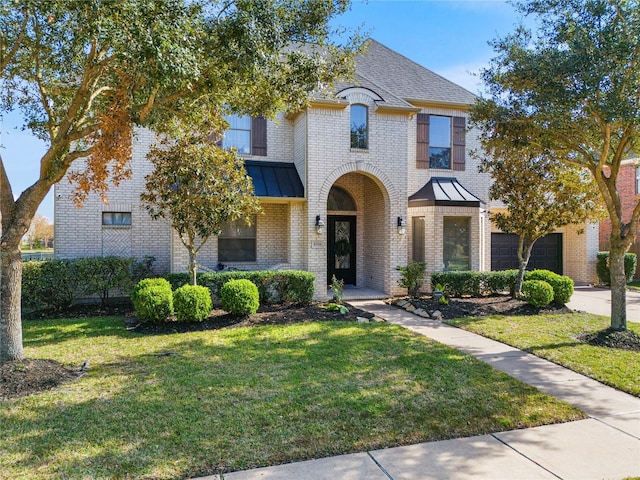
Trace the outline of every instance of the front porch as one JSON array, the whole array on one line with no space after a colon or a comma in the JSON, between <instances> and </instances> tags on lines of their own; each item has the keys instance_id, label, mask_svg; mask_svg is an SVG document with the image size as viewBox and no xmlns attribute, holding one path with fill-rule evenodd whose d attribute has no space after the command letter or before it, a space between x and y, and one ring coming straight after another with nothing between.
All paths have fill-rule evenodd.
<instances>
[{"instance_id":1,"label":"front porch","mask_svg":"<svg viewBox=\"0 0 640 480\"><path fill-rule=\"evenodd\" d=\"M382 291L371 288L351 285L345 285L343 291L343 300L346 302L358 300L376 300L389 298L390 296ZM330 300L333 296L331 289L327 289L327 296Z\"/></svg>"}]
</instances>

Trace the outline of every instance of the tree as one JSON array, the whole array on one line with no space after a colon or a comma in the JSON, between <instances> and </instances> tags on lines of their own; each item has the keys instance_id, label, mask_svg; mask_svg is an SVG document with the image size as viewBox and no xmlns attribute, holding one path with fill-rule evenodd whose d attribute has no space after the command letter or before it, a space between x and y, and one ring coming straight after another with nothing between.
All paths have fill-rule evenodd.
<instances>
[{"instance_id":1,"label":"tree","mask_svg":"<svg viewBox=\"0 0 640 480\"><path fill-rule=\"evenodd\" d=\"M490 95L480 100L476 107L477 116L486 120L486 143L525 145L534 156L542 155L566 165L574 165L590 171L612 223L610 242L611 292L611 329L626 330L626 282L624 272L624 254L633 242L640 215L640 197L630 217L624 218L616 184L621 162L637 146L640 129L640 3L636 0L529 0L516 4L522 14L535 16L538 21L536 35L521 26L513 34L492 43L497 55L481 75Z\"/></svg>"},{"instance_id":2,"label":"tree","mask_svg":"<svg viewBox=\"0 0 640 480\"><path fill-rule=\"evenodd\" d=\"M52 241L54 232L54 228L52 224L50 224L48 219L42 215L36 214L31 222L31 224L27 233L27 240L31 249L35 247L49 247Z\"/></svg>"},{"instance_id":3,"label":"tree","mask_svg":"<svg viewBox=\"0 0 640 480\"><path fill-rule=\"evenodd\" d=\"M192 131L188 134L174 135L171 140L163 140L159 146L152 147L147 157L154 166L154 171L146 177L146 191L141 196L147 210L153 219L168 218L189 254L189 270L192 285L196 285L197 259L198 252L211 236L217 236L226 222L242 219L249 223L252 215L261 211L259 201L253 194L253 184L244 167L244 160L233 151L224 150L211 141L209 132Z\"/></svg>"},{"instance_id":4,"label":"tree","mask_svg":"<svg viewBox=\"0 0 640 480\"><path fill-rule=\"evenodd\" d=\"M515 146L511 143L501 144L490 136L490 132L485 129L491 122L477 123L481 133L481 141L488 156L484 156L481 161L481 171L490 173L493 180L489 193L492 199L501 201L506 207L507 213L491 213L492 221L504 232L519 235L518 252L519 272L514 290L516 294L521 293L522 283L535 241L568 224L579 225L588 220L596 220L603 214L597 190L588 172L581 168L566 165L550 158L530 155L525 148ZM470 119L475 120L473 111Z\"/></svg>"},{"instance_id":5,"label":"tree","mask_svg":"<svg viewBox=\"0 0 640 480\"><path fill-rule=\"evenodd\" d=\"M149 0L0 0L0 112L16 110L22 114L24 126L49 145L40 162L39 179L15 198L4 167L4 159L0 159L0 213L2 220L0 298L0 362L23 358L20 305L21 266L20 243L47 191L67 174L77 186L76 199L80 204L92 190L105 196L109 186L129 177L132 126L141 125L162 133L168 119L178 116L195 122L203 110L218 115L225 105L238 112L271 116L286 105L296 109L306 104L309 92L350 71L357 38L348 39L343 48L329 41L332 31L328 21L348 8L348 0L323 1L273 0L259 1ZM70 172L73 161L84 158L84 164ZM301 48L312 43L317 48Z\"/></svg>"}]
</instances>

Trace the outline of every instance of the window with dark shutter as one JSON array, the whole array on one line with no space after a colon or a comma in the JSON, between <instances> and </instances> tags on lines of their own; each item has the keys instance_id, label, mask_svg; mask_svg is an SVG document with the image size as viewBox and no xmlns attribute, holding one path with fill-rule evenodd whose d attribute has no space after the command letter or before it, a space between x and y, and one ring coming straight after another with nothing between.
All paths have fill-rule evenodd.
<instances>
[{"instance_id":1,"label":"window with dark shutter","mask_svg":"<svg viewBox=\"0 0 640 480\"><path fill-rule=\"evenodd\" d=\"M466 121L465 117L453 117L452 134L453 143L452 156L453 170L460 171L465 171L465 151Z\"/></svg>"},{"instance_id":2,"label":"window with dark shutter","mask_svg":"<svg viewBox=\"0 0 640 480\"><path fill-rule=\"evenodd\" d=\"M258 156L267 156L267 123L265 118L261 116L253 118L251 122L251 154Z\"/></svg>"},{"instance_id":3,"label":"window with dark shutter","mask_svg":"<svg viewBox=\"0 0 640 480\"><path fill-rule=\"evenodd\" d=\"M416 164L417 168L425 169L429 168L429 122L430 118L429 114L417 114L417 153Z\"/></svg>"}]
</instances>

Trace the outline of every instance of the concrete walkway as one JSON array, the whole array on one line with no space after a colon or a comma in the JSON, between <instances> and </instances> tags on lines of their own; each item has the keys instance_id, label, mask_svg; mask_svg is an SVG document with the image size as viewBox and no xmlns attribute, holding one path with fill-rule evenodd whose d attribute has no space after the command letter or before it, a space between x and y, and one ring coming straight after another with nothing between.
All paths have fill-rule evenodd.
<instances>
[{"instance_id":1,"label":"concrete walkway","mask_svg":"<svg viewBox=\"0 0 640 480\"><path fill-rule=\"evenodd\" d=\"M567 306L572 309L579 311L583 311L600 315L611 316L611 293L609 289L605 288L585 286L576 286L573 294ZM626 297L627 309L627 322L640 322L640 291L632 289L627 289Z\"/></svg>"},{"instance_id":2,"label":"concrete walkway","mask_svg":"<svg viewBox=\"0 0 640 480\"><path fill-rule=\"evenodd\" d=\"M495 341L434 321L421 318L376 300L350 303L397 324L473 355L500 370L549 394L573 404L589 415L588 419L574 422L451 440L432 442L307 461L207 477L207 480L402 480L532 479L622 479L640 476L640 399L624 393L566 369Z\"/></svg>"}]
</instances>

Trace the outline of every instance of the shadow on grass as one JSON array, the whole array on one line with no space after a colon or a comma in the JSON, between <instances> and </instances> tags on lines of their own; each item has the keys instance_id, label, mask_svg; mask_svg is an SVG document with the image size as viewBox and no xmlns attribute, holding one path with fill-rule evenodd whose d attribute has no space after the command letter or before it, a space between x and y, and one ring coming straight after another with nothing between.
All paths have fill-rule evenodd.
<instances>
[{"instance_id":1,"label":"shadow on grass","mask_svg":"<svg viewBox=\"0 0 640 480\"><path fill-rule=\"evenodd\" d=\"M125 329L125 317L89 317L87 318L79 318L44 320L23 320L24 346L35 347L60 343L81 337L91 338L108 336L112 337L133 338L140 335Z\"/></svg>"},{"instance_id":2,"label":"shadow on grass","mask_svg":"<svg viewBox=\"0 0 640 480\"><path fill-rule=\"evenodd\" d=\"M46 475L53 477L90 478L138 477L169 478L203 475L433 440L473 435L581 418L582 414L458 351L387 324L311 323L288 327L267 327L174 335L155 349L152 338L142 337L115 361L94 364L84 379L56 391L12 403L0 404L6 474L15 477L46 465ZM116 335L114 324L98 322L77 327L75 336ZM37 328L27 331L28 342L39 342L56 332Z\"/></svg>"}]
</instances>

